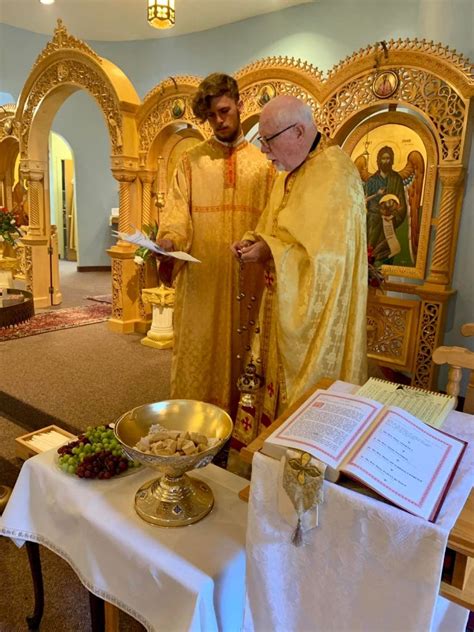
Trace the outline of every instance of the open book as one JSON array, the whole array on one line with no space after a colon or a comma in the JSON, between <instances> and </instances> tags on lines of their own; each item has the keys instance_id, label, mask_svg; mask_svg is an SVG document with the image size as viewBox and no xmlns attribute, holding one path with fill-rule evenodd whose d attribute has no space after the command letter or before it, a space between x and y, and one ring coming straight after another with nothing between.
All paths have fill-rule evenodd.
<instances>
[{"instance_id":1,"label":"open book","mask_svg":"<svg viewBox=\"0 0 474 632\"><path fill-rule=\"evenodd\" d=\"M166 251L159 247L157 243L148 238L145 234L137 230L132 234L130 234L118 231L113 231L113 236L128 242L147 249L158 254L167 256L181 260L200 263L200 260L199 260L188 253L181 251Z\"/></svg>"},{"instance_id":2,"label":"open book","mask_svg":"<svg viewBox=\"0 0 474 632\"><path fill-rule=\"evenodd\" d=\"M429 391L409 386L401 385L392 382L377 378L370 378L357 392L357 394L377 401L387 406L397 406L405 410L433 427L440 428L450 411L455 407L456 399L449 395Z\"/></svg>"},{"instance_id":3,"label":"open book","mask_svg":"<svg viewBox=\"0 0 474 632\"><path fill-rule=\"evenodd\" d=\"M278 428L267 438L262 449L263 454L279 458L287 447L306 451L332 468L360 481L394 504L417 516L434 521L466 446L466 442L426 425L405 411L395 407L386 407L375 401L359 396L318 390Z\"/></svg>"}]
</instances>

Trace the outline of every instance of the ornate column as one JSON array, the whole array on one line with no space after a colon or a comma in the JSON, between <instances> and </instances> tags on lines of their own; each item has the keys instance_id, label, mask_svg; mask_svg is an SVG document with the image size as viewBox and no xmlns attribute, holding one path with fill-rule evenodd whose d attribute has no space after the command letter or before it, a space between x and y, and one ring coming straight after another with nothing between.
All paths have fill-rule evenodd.
<instances>
[{"instance_id":1,"label":"ornate column","mask_svg":"<svg viewBox=\"0 0 474 632\"><path fill-rule=\"evenodd\" d=\"M158 287L145 289L142 292L143 302L151 305L153 312L153 318L150 330L147 332L147 336L141 340L142 344L153 348L162 349L171 348L173 345L173 322L174 290L162 285Z\"/></svg>"},{"instance_id":2,"label":"ornate column","mask_svg":"<svg viewBox=\"0 0 474 632\"><path fill-rule=\"evenodd\" d=\"M40 161L22 160L20 166L20 172L28 181L29 226L26 234L21 240L25 249L25 268L26 288L33 293L35 307L47 307L51 305L54 292L52 284L52 274L56 274L57 279L59 277L58 266L58 260L53 258L50 246L49 221L45 214L44 191L44 178L48 171L46 163Z\"/></svg>"},{"instance_id":3,"label":"ornate column","mask_svg":"<svg viewBox=\"0 0 474 632\"><path fill-rule=\"evenodd\" d=\"M451 167L443 166L438 169L442 188L440 206L437 221L435 241L427 283L448 286L451 280L453 264L453 254L458 230L460 207L460 193L465 171L462 166Z\"/></svg>"},{"instance_id":4,"label":"ornate column","mask_svg":"<svg viewBox=\"0 0 474 632\"><path fill-rule=\"evenodd\" d=\"M129 333L140 330L144 331L139 311L140 285L136 265L133 260L136 246L120 239L107 252L112 260L112 316L108 323L109 329L119 333ZM126 233L134 232L131 225L140 226L140 205L135 203L136 199L133 186L138 174L138 161L135 157L112 156L112 173L120 185L119 198L119 231Z\"/></svg>"},{"instance_id":5,"label":"ornate column","mask_svg":"<svg viewBox=\"0 0 474 632\"><path fill-rule=\"evenodd\" d=\"M140 179L142 183L142 212L141 225L150 225L153 223L152 202L152 193L151 188L153 180L153 173L149 171L142 171L140 174Z\"/></svg>"},{"instance_id":6,"label":"ornate column","mask_svg":"<svg viewBox=\"0 0 474 632\"><path fill-rule=\"evenodd\" d=\"M44 197L43 183L45 171L42 169L36 169L30 168L24 171L22 166L21 171L28 181L28 193L29 217L28 236L36 236L45 235L43 215L44 205Z\"/></svg>"},{"instance_id":7,"label":"ornate column","mask_svg":"<svg viewBox=\"0 0 474 632\"><path fill-rule=\"evenodd\" d=\"M131 223L131 185L135 180L137 175L136 172L118 171L113 171L114 177L118 180L120 188L119 195L119 231L129 233L133 232L130 225Z\"/></svg>"}]
</instances>

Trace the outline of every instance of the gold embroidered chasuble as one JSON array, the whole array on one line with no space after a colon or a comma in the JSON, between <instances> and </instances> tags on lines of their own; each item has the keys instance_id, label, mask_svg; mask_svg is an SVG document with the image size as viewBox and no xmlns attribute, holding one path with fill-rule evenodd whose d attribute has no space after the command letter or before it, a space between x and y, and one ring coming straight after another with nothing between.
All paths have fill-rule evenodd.
<instances>
[{"instance_id":1,"label":"gold embroidered chasuble","mask_svg":"<svg viewBox=\"0 0 474 632\"><path fill-rule=\"evenodd\" d=\"M249 443L286 408L323 377L335 378L358 384L365 382L367 361L366 338L367 264L365 199L360 177L350 158L337 146L329 146L323 138L300 167L288 174L279 174L272 191L269 202L254 232L247 233L244 238L254 240L261 238L270 246L273 261L265 270L265 289L260 312L261 333L255 337L252 346L253 359L260 358L259 369L265 376L265 385L258 395L256 408L239 406L234 432L234 445Z\"/></svg>"},{"instance_id":2,"label":"gold embroidered chasuble","mask_svg":"<svg viewBox=\"0 0 474 632\"><path fill-rule=\"evenodd\" d=\"M244 356L244 338L236 333L241 321L241 305L236 299L239 292L239 267L232 255L230 245L255 226L267 200L274 177L274 169L257 148L244 140L237 145L231 146L212 139L194 147L184 155L175 172L164 209L160 217L159 238L172 239L176 249L188 251L202 263L186 263L179 268L175 263L176 281L176 294L174 318L174 342L171 379L171 397L193 399L214 403L235 415L238 396L235 382L242 368L237 355ZM246 270L243 282L248 294L256 293L254 273L259 268L253 265L251 270Z\"/></svg>"}]
</instances>

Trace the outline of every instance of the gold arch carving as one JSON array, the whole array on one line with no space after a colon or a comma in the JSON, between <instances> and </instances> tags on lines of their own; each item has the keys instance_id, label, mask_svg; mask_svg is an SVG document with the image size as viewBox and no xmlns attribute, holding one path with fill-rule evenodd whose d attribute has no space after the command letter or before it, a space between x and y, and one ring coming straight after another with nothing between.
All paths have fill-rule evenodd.
<instances>
[{"instance_id":1,"label":"gold arch carving","mask_svg":"<svg viewBox=\"0 0 474 632\"><path fill-rule=\"evenodd\" d=\"M133 133L125 133L124 119L129 119L139 106L140 100L133 86L123 72L108 60L101 58L85 43L70 35L60 19L51 41L45 47L38 57L21 93L16 114L16 122L20 127L20 148L22 159L41 159L30 151L30 139L35 117L38 110L42 108L45 98L55 92L62 94L58 106L75 90L84 89L95 99L103 113L111 141L112 154L136 154L136 141Z\"/></svg>"},{"instance_id":2,"label":"gold arch carving","mask_svg":"<svg viewBox=\"0 0 474 632\"><path fill-rule=\"evenodd\" d=\"M190 76L177 76L168 78L159 84L145 96L143 103L137 113L137 124L141 166L154 167L150 164L150 150L154 144L157 137L169 126L180 124L187 124L198 130L204 139L210 135L210 130L207 124L203 124L193 115L191 105L192 98L202 78ZM174 116L173 107L177 99L183 101L183 113L179 116Z\"/></svg>"}]
</instances>

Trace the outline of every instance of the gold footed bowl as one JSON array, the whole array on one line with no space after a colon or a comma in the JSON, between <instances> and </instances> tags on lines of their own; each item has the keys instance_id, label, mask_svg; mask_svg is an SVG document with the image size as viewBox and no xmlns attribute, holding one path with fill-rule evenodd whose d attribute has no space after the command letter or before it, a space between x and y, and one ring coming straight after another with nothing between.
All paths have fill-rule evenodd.
<instances>
[{"instance_id":1,"label":"gold footed bowl","mask_svg":"<svg viewBox=\"0 0 474 632\"><path fill-rule=\"evenodd\" d=\"M161 476L146 483L140 487L135 496L135 510L141 518L150 523L164 527L174 527L190 525L204 518L211 510L214 504L214 499L211 488L202 481L189 476L185 472L208 465L230 437L233 425L230 416L223 410L211 404L193 400L165 400L165 401L139 406L122 415L115 424L115 435L125 451L132 459L161 472ZM220 440L213 446L198 454L186 456L158 456L144 453L134 448L139 439L147 435L152 424L159 424L169 430L197 432L211 438L215 437Z\"/></svg>"}]
</instances>

